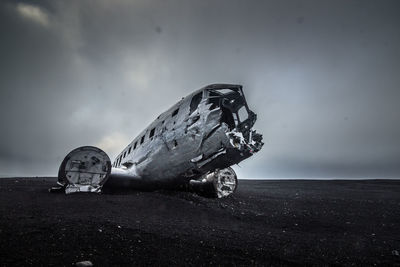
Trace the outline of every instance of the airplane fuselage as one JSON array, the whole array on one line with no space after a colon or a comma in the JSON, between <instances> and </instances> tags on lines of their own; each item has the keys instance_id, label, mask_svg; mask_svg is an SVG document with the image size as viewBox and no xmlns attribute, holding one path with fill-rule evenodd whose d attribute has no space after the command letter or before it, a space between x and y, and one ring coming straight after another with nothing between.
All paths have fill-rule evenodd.
<instances>
[{"instance_id":1,"label":"airplane fuselage","mask_svg":"<svg viewBox=\"0 0 400 267\"><path fill-rule=\"evenodd\" d=\"M255 120L255 114L249 110L240 85L221 85L217 84L205 87L187 96L163 113L135 138L116 158L113 164L110 180L114 178L130 178L137 180L137 176L144 182L168 183L173 182L186 183L190 180L201 176L217 168L225 168L237 163L248 157L261 148L261 144L251 146L252 140L245 140L246 144L234 143L232 139L237 136L234 132L244 135L237 128L242 126L243 130L247 125L247 137L251 139L250 132ZM225 94L220 91L224 90Z\"/></svg>"},{"instance_id":2,"label":"airplane fuselage","mask_svg":"<svg viewBox=\"0 0 400 267\"><path fill-rule=\"evenodd\" d=\"M203 185L212 185L211 189L219 197L226 196L234 192L237 186L236 173L229 167L249 157L262 148L263 144L261 135L255 132L252 128L256 120L256 114L249 109L241 85L223 84L212 84L200 89L185 97L159 116L129 144L122 151L115 159L112 165L107 155L100 149L93 147L80 147L70 152L65 158L60 167L58 184L66 189L66 193L81 192L100 192L103 186L145 186L160 187L189 185L193 188L203 188Z\"/></svg>"}]
</instances>

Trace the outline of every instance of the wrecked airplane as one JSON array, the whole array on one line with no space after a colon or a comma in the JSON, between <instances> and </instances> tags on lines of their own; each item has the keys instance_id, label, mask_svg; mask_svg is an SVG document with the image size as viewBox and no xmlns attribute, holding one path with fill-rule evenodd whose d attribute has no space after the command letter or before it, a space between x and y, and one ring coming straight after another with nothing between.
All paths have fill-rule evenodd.
<instances>
[{"instance_id":1,"label":"wrecked airplane","mask_svg":"<svg viewBox=\"0 0 400 267\"><path fill-rule=\"evenodd\" d=\"M147 186L157 188L177 187L181 186L194 191L220 198L232 194L237 187L237 177L231 166L238 163L259 151L263 146L262 135L257 133L252 128L256 120L256 114L249 109L241 85L223 84L212 84L198 90L184 98L160 115L127 146L121 151L112 164L106 153L97 147L86 146L75 149L68 154L60 165L58 176L58 189L63 190L67 193L80 192L101 192L103 187L136 187Z\"/></svg>"}]
</instances>

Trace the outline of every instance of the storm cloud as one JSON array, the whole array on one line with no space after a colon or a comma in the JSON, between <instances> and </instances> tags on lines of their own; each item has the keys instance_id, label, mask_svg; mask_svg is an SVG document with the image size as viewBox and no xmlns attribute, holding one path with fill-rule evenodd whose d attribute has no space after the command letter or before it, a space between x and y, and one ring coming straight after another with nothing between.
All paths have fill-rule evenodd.
<instances>
[{"instance_id":1,"label":"storm cloud","mask_svg":"<svg viewBox=\"0 0 400 267\"><path fill-rule=\"evenodd\" d=\"M249 106L259 115L255 128L264 135L266 144L258 154L235 167L239 177L270 178L361 178L365 177L386 178L400 177L400 31L399 2L394 1L106 1L4 1L0 3L0 124L0 176L15 176L56 175L61 161L70 150L83 145L94 145L102 148L113 158L143 129L162 112L180 99L194 90L211 83L243 83Z\"/></svg>"}]
</instances>

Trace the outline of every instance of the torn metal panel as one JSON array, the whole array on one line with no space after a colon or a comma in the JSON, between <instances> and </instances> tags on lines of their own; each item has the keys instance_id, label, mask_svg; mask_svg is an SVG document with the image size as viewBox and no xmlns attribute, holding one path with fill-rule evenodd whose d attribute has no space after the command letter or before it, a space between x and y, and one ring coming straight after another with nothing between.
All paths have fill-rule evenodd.
<instances>
[{"instance_id":1,"label":"torn metal panel","mask_svg":"<svg viewBox=\"0 0 400 267\"><path fill-rule=\"evenodd\" d=\"M74 191L76 184L80 185L78 190L97 191L101 190L101 185L119 184L123 186L130 184L138 185L143 184L157 188L188 186L194 188L199 184L207 184L212 186L204 186L218 197L224 197L233 193L237 185L236 173L230 167L253 155L263 147L262 136L252 129L257 118L256 114L249 109L241 85L221 84L213 84L200 89L181 100L165 112L161 114L126 147L115 159L108 181L104 173L97 172L89 175L86 169L79 169L81 162L71 163L64 171L70 174L69 180L61 173L60 179L67 188L68 193ZM89 186L99 185L94 189ZM103 157L100 161L107 160Z\"/></svg>"}]
</instances>

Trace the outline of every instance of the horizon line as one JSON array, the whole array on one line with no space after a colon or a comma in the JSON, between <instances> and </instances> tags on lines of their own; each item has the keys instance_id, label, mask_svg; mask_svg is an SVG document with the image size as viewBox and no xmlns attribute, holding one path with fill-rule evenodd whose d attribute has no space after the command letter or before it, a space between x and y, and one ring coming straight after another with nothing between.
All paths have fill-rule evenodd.
<instances>
[{"instance_id":1,"label":"horizon line","mask_svg":"<svg viewBox=\"0 0 400 267\"><path fill-rule=\"evenodd\" d=\"M341 177L337 178L329 177L309 177L311 178L305 177L307 178L301 177L283 177L277 178L279 177L273 178L269 177L259 178L252 177L248 177L246 178L236 178L239 180L400 180L400 177L381 177L383 178L375 177ZM51 175L46 175L24 176L7 176L0 175L0 179L7 178L57 178L57 176Z\"/></svg>"}]
</instances>

